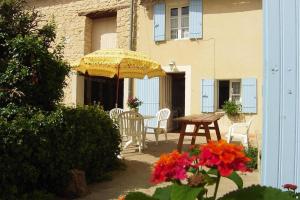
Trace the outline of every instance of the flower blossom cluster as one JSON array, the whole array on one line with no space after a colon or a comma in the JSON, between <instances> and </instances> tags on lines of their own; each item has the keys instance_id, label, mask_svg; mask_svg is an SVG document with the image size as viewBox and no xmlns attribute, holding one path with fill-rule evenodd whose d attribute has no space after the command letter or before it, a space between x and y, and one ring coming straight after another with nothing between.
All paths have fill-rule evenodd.
<instances>
[{"instance_id":1,"label":"flower blossom cluster","mask_svg":"<svg viewBox=\"0 0 300 200\"><path fill-rule=\"evenodd\" d=\"M200 167L204 166L210 168L216 168L221 176L229 176L234 171L241 171L243 172L250 171L246 166L250 159L245 155L243 147L238 145L232 144L228 144L225 140L221 140L217 142L210 142L206 144L199 147L194 147L191 150L191 154L185 153L180 154L176 150L169 154L163 154L160 158L155 164L151 180L155 184L167 181L172 181L176 180L178 181L186 179L188 170L192 168L198 169Z\"/></svg>"},{"instance_id":2,"label":"flower blossom cluster","mask_svg":"<svg viewBox=\"0 0 300 200\"><path fill-rule=\"evenodd\" d=\"M228 176L234 171L240 171L244 172L249 171L249 170L246 165L251 159L247 157L246 156L244 152L243 146L232 144L230 144L223 140L218 141L220 142L210 142L207 144L200 147L199 164L200 165L212 168L217 168L221 176Z\"/></svg>"},{"instance_id":3,"label":"flower blossom cluster","mask_svg":"<svg viewBox=\"0 0 300 200\"><path fill-rule=\"evenodd\" d=\"M187 178L187 171L190 167L193 161L191 158L190 159L187 153L185 153L181 154L176 151L173 151L173 152L169 154L165 154L161 155L160 159L156 162L152 176L152 180L151 181L156 184L167 181L178 180L183 180Z\"/></svg>"}]
</instances>

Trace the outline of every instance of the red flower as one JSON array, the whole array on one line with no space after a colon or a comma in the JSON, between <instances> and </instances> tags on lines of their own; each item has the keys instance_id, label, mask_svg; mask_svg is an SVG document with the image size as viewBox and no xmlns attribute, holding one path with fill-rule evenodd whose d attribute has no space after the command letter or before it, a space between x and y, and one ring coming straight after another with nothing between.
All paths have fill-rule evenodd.
<instances>
[{"instance_id":1,"label":"red flower","mask_svg":"<svg viewBox=\"0 0 300 200\"><path fill-rule=\"evenodd\" d=\"M173 152L169 154L165 154L161 155L160 159L156 162L152 174L151 182L155 183L156 184L166 181L177 180L183 180L187 178L187 174L186 173L187 169L191 166L192 162L192 161L191 157L190 159L187 153L185 153L181 154L176 151L173 151Z\"/></svg>"},{"instance_id":2,"label":"red flower","mask_svg":"<svg viewBox=\"0 0 300 200\"><path fill-rule=\"evenodd\" d=\"M284 184L283 187L284 188L286 189L295 191L297 189L297 185L291 184Z\"/></svg>"},{"instance_id":3,"label":"red flower","mask_svg":"<svg viewBox=\"0 0 300 200\"><path fill-rule=\"evenodd\" d=\"M133 98L134 97L130 97L129 96L128 101L127 103L128 107L133 108L135 108L139 107L142 103L139 99L135 97Z\"/></svg>"},{"instance_id":4,"label":"red flower","mask_svg":"<svg viewBox=\"0 0 300 200\"><path fill-rule=\"evenodd\" d=\"M243 147L238 145L230 144L223 140L218 141L220 142L211 142L207 144L200 147L199 164L199 165L204 166L215 168L217 168L221 176L228 176L234 171L241 171L245 172L250 170L246 167L246 165L250 160L250 158L246 157L243 151Z\"/></svg>"}]
</instances>

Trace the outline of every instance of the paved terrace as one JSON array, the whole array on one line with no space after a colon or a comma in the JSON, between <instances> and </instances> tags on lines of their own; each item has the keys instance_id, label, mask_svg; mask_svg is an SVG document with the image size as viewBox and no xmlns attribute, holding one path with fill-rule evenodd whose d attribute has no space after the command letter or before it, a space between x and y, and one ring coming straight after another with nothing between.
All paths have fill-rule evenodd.
<instances>
[{"instance_id":1,"label":"paved terrace","mask_svg":"<svg viewBox=\"0 0 300 200\"><path fill-rule=\"evenodd\" d=\"M161 135L159 144L157 146L155 143L154 135L148 134L146 142L149 147L140 154L136 148L130 147L123 152L124 162L127 166L126 170L115 171L112 176L112 180L90 185L91 194L79 200L112 200L117 199L119 195L124 194L129 191L141 191L150 194L154 193L156 187L150 183L150 176L152 167L154 162L158 160L159 156L163 153L171 152L172 150L176 149L179 134L175 133L168 133L168 142L164 142L164 135ZM254 172L245 174L241 174L244 181L244 186L248 186L259 183L259 171ZM222 195L228 192L236 189L236 186L229 179L228 181L224 177L221 181L218 196ZM184 145L183 150L187 150L189 145L191 141L191 137L185 137ZM202 138L197 137L196 144L205 143L205 137L200 137ZM214 187L209 188L209 194L212 195ZM213 140L217 138L212 137Z\"/></svg>"}]
</instances>

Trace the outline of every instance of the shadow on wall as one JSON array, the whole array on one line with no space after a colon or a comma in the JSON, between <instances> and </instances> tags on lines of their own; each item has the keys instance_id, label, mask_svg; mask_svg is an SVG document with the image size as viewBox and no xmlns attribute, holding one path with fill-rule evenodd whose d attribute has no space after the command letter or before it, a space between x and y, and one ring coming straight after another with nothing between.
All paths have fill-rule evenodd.
<instances>
[{"instance_id":1,"label":"shadow on wall","mask_svg":"<svg viewBox=\"0 0 300 200\"><path fill-rule=\"evenodd\" d=\"M262 10L262 0L211 0L203 0L203 10L204 14L212 14L225 13L242 12L256 10ZM140 4L146 8L148 12L147 13L149 19L153 19L152 6L154 5L155 1L147 0L142 0Z\"/></svg>"}]
</instances>

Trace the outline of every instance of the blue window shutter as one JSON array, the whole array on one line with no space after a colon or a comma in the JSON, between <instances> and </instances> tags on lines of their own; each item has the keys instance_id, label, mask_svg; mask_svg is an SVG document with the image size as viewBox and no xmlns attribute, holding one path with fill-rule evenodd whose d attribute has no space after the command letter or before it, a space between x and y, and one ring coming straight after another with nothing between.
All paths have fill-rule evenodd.
<instances>
[{"instance_id":1,"label":"blue window shutter","mask_svg":"<svg viewBox=\"0 0 300 200\"><path fill-rule=\"evenodd\" d=\"M202 27L202 20L203 15L202 6L202 0L190 0L189 11L189 32L190 38L194 39L198 38L202 38L203 34Z\"/></svg>"},{"instance_id":2,"label":"blue window shutter","mask_svg":"<svg viewBox=\"0 0 300 200\"><path fill-rule=\"evenodd\" d=\"M155 4L153 8L154 16L153 15L154 21L154 41L158 42L159 41L164 41L165 39L165 4L164 2L160 2L160 3Z\"/></svg>"},{"instance_id":3,"label":"blue window shutter","mask_svg":"<svg viewBox=\"0 0 300 200\"><path fill-rule=\"evenodd\" d=\"M245 113L256 113L257 111L257 88L256 79L254 78L244 78L246 79L242 79L242 112Z\"/></svg>"},{"instance_id":4,"label":"blue window shutter","mask_svg":"<svg viewBox=\"0 0 300 200\"><path fill-rule=\"evenodd\" d=\"M215 111L214 106L214 80L212 79L203 79L202 82L202 112L213 112Z\"/></svg>"},{"instance_id":5,"label":"blue window shutter","mask_svg":"<svg viewBox=\"0 0 300 200\"><path fill-rule=\"evenodd\" d=\"M139 112L143 115L148 115L155 116L157 111L159 110L159 79L160 78L156 77L155 78L147 79L138 79L136 83L137 83L137 98L138 98L143 102L139 109ZM154 120L150 120L148 125L150 126L154 126L155 125L155 121Z\"/></svg>"}]
</instances>

